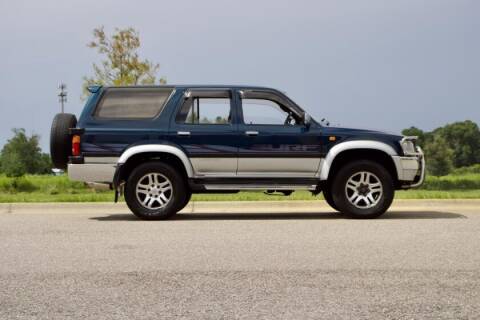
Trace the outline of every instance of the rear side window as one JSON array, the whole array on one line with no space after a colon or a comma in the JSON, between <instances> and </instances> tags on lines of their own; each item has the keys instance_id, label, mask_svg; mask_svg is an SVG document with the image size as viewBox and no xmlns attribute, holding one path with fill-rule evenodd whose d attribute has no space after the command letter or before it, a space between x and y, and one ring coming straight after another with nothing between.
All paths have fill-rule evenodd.
<instances>
[{"instance_id":1,"label":"rear side window","mask_svg":"<svg viewBox=\"0 0 480 320\"><path fill-rule=\"evenodd\" d=\"M149 119L154 117L160 113L165 105L173 89L145 88L109 88L104 94L100 102L95 111L94 116L98 118L121 119Z\"/></svg>"}]
</instances>

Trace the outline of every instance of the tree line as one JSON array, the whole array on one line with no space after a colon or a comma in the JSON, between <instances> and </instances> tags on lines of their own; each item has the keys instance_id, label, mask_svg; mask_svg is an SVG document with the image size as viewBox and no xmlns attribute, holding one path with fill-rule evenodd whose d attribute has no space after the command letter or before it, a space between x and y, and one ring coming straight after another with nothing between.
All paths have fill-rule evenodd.
<instances>
[{"instance_id":1,"label":"tree line","mask_svg":"<svg viewBox=\"0 0 480 320\"><path fill-rule=\"evenodd\" d=\"M427 165L428 173L435 176L441 176L449 174L453 169L471 166L480 163L480 132L479 127L474 121L466 120L467 121L451 123L429 132L427 132L415 127L411 127L402 131L403 135L411 135L419 137L418 143L424 150L427 161Z\"/></svg>"},{"instance_id":2,"label":"tree line","mask_svg":"<svg viewBox=\"0 0 480 320\"><path fill-rule=\"evenodd\" d=\"M35 134L28 136L25 131L25 129L13 129L13 136L3 147L0 154L0 172L10 177L20 177L26 174L47 174L52 173L52 163L49 154L44 153L43 154L39 145L40 137Z\"/></svg>"}]
</instances>

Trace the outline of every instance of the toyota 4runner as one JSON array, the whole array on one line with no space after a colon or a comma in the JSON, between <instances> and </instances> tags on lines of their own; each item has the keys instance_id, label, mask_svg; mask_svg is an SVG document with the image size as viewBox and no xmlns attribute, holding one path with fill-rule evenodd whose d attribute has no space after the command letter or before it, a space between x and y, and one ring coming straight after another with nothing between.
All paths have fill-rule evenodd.
<instances>
[{"instance_id":1,"label":"toyota 4runner","mask_svg":"<svg viewBox=\"0 0 480 320\"><path fill-rule=\"evenodd\" d=\"M314 120L294 102L281 92L270 88L241 86L181 86L104 87L94 86L89 88L90 94L79 120L73 114L56 114L51 131L51 157L56 168L67 169L71 180L109 184L115 193L115 202L122 193L128 206L134 214L143 219L165 219L175 214L187 205L193 193L233 193L245 190L264 190L268 193L290 194L296 190L308 190L316 195L322 192L328 204L349 218L374 218L384 213L392 203L395 190L417 187L424 181L425 165L422 150L416 144L416 137L405 137L373 131L332 127Z\"/></svg>"}]
</instances>

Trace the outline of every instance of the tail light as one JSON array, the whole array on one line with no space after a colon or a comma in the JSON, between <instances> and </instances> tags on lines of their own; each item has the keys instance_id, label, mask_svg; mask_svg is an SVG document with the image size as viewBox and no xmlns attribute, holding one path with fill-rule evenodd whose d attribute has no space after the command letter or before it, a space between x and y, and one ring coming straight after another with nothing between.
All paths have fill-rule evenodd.
<instances>
[{"instance_id":1,"label":"tail light","mask_svg":"<svg viewBox=\"0 0 480 320\"><path fill-rule=\"evenodd\" d=\"M80 144L81 140L79 135L73 135L72 138L72 155L75 156L80 156Z\"/></svg>"}]
</instances>

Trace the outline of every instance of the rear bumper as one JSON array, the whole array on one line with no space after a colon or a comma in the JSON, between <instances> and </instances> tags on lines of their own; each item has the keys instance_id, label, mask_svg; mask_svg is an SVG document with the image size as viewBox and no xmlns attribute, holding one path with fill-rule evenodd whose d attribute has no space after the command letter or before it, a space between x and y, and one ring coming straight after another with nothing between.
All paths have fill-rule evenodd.
<instances>
[{"instance_id":1,"label":"rear bumper","mask_svg":"<svg viewBox=\"0 0 480 320\"><path fill-rule=\"evenodd\" d=\"M394 156L392 157L395 164L397 170L398 178L403 188L413 188L418 187L422 185L424 181L426 168L424 155L422 150L418 146L418 153L414 155L408 156Z\"/></svg>"},{"instance_id":2,"label":"rear bumper","mask_svg":"<svg viewBox=\"0 0 480 320\"><path fill-rule=\"evenodd\" d=\"M87 182L105 183L110 184L112 183L116 167L116 163L90 163L78 164L68 163L68 177L72 180Z\"/></svg>"}]
</instances>

